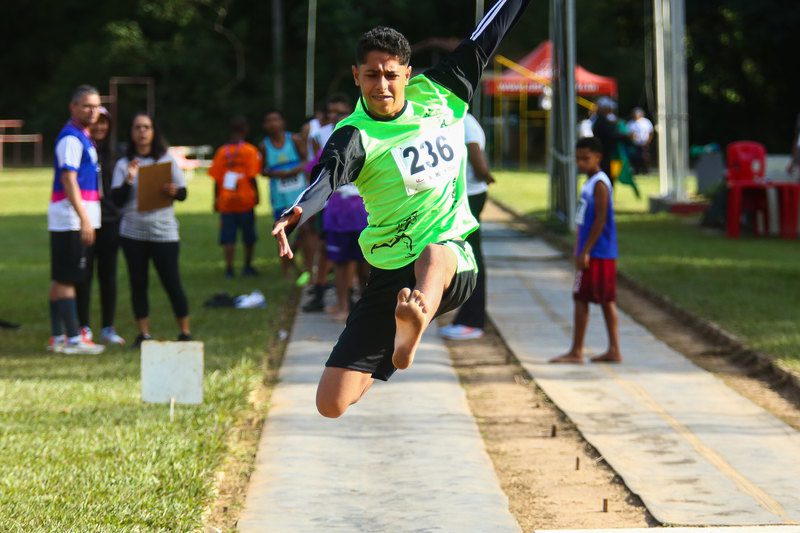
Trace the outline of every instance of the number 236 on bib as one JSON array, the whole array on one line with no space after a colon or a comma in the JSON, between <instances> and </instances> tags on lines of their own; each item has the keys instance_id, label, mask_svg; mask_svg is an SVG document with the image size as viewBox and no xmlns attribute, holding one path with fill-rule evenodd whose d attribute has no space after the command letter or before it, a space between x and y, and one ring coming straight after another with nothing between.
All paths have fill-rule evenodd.
<instances>
[{"instance_id":1,"label":"number 236 on bib","mask_svg":"<svg viewBox=\"0 0 800 533\"><path fill-rule=\"evenodd\" d=\"M465 150L463 132L460 128L452 126L447 128L439 129L416 137L396 148L391 152L403 178L407 195L411 196L419 192L443 186L458 175Z\"/></svg>"}]
</instances>

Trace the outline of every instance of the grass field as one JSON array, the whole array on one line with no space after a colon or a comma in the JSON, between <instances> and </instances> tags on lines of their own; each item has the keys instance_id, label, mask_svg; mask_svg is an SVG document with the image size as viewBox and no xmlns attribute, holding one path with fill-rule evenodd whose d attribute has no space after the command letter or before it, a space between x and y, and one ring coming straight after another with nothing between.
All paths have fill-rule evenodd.
<instances>
[{"instance_id":1,"label":"grass field","mask_svg":"<svg viewBox=\"0 0 800 533\"><path fill-rule=\"evenodd\" d=\"M153 530L188 531L200 528L203 511L213 497L213 472L225 454L226 433L240 414L253 409L247 398L263 378L263 364L268 343L274 338L292 288L282 281L273 243L267 239L267 211L260 205L259 229L262 239L257 246L256 268L262 272L260 278L223 279L221 251L217 245L217 217L211 213L211 180L199 173L188 183L189 198L177 207L181 238L181 270L189 301L194 336L205 343L205 404L196 407L178 406L174 422L169 421L168 406L143 404L140 400L139 352L126 348L110 348L101 356L69 356L48 354L44 349L49 333L47 294L49 282L49 249L45 215L52 178L51 170L6 170L0 173L0 251L0 318L24 324L18 331L0 330L0 530L50 531ZM152 269L150 285L152 332L157 339L174 340L178 331L165 295ZM201 303L215 292L244 293L258 288L267 296L268 308L255 310L205 309ZM120 254L117 326L122 336L132 341L135 335L124 261ZM95 288L93 311L95 327L99 320L99 305Z\"/></svg>"},{"instance_id":2,"label":"grass field","mask_svg":"<svg viewBox=\"0 0 800 533\"><path fill-rule=\"evenodd\" d=\"M747 237L736 240L728 240L722 232L707 230L698 226L696 218L646 214L648 197L658 193L658 178L646 176L638 179L643 197L637 201L629 187L622 186L614 193L620 249L619 266L623 271L652 289L667 296L685 308L703 317L714 321L741 337L752 347L774 356L784 365L800 370L800 315L796 304L800 299L800 242L775 239L759 239ZM519 212L538 219L546 217L548 188L545 174L500 172L497 176L498 183L491 187L490 194Z\"/></svg>"}]
</instances>

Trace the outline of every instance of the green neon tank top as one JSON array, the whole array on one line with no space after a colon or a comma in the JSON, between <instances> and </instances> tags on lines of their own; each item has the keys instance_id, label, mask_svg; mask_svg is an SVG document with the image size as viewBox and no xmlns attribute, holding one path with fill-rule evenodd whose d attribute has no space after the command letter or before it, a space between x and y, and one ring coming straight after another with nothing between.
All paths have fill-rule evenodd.
<instances>
[{"instance_id":1,"label":"green neon tank top","mask_svg":"<svg viewBox=\"0 0 800 533\"><path fill-rule=\"evenodd\" d=\"M348 125L358 129L365 152L364 164L355 182L368 211L368 225L359 238L359 244L368 263L381 269L398 269L414 261L428 244L464 238L479 226L469 209L466 192L466 151L463 121L469 106L452 92L421 74L411 79L405 93L406 107L400 115L388 121L376 120L369 116L362 100L352 115L337 124L337 129Z\"/></svg>"}]
</instances>

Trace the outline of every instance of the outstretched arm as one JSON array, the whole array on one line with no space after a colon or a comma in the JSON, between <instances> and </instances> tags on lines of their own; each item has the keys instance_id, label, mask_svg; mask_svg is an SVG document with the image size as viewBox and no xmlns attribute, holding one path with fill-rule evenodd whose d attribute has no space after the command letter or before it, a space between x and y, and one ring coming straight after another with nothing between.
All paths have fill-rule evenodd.
<instances>
[{"instance_id":1,"label":"outstretched arm","mask_svg":"<svg viewBox=\"0 0 800 533\"><path fill-rule=\"evenodd\" d=\"M479 83L483 71L502 40L524 11L531 0L498 0L476 27L470 37L461 42L454 52L445 57L438 65L425 72L426 76L449 89L464 101L470 101Z\"/></svg>"},{"instance_id":2,"label":"outstretched arm","mask_svg":"<svg viewBox=\"0 0 800 533\"><path fill-rule=\"evenodd\" d=\"M299 225L321 210L334 191L343 185L354 182L363 167L365 154L358 129L350 126L344 126L333 133L321 154L319 163L313 167L311 178L311 184L296 200L292 207L286 210L274 225L272 234L278 240L281 256L287 256L291 258L293 254L288 244L287 235Z\"/></svg>"}]
</instances>

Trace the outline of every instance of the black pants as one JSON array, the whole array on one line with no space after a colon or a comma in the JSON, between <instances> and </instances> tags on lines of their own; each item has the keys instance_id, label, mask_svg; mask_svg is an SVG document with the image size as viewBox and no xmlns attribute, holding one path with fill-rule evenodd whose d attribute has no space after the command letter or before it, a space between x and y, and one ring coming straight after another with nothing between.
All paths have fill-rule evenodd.
<instances>
[{"instance_id":1,"label":"black pants","mask_svg":"<svg viewBox=\"0 0 800 533\"><path fill-rule=\"evenodd\" d=\"M152 260L163 287L169 297L175 317L180 318L188 316L188 302L180 280L179 267L179 242L156 242L142 241L121 237L120 241L127 262L130 284L132 304L136 320L149 317L148 285L149 263Z\"/></svg>"},{"instance_id":2,"label":"black pants","mask_svg":"<svg viewBox=\"0 0 800 533\"><path fill-rule=\"evenodd\" d=\"M110 327L114 324L117 294L117 263L119 244L119 222L111 223L106 223L96 231L96 236L93 252L87 256L87 278L81 283L76 284L76 298L79 322L81 326L90 326L90 318L91 288L95 262L97 266L97 277L99 282L102 320L102 327Z\"/></svg>"},{"instance_id":3,"label":"black pants","mask_svg":"<svg viewBox=\"0 0 800 533\"><path fill-rule=\"evenodd\" d=\"M486 303L486 277L481 242L481 232L480 228L467 237L466 241L471 245L478 267L477 282L471 296L461 307L453 323L482 329L485 327L486 315L485 309ZM474 217L479 220L487 198L487 192L468 196L469 207Z\"/></svg>"}]
</instances>

